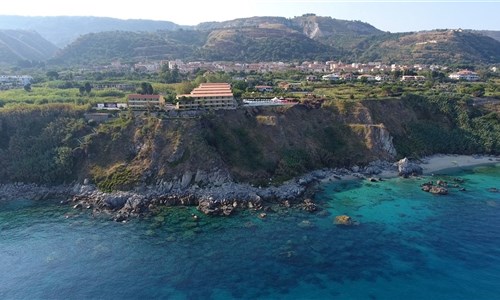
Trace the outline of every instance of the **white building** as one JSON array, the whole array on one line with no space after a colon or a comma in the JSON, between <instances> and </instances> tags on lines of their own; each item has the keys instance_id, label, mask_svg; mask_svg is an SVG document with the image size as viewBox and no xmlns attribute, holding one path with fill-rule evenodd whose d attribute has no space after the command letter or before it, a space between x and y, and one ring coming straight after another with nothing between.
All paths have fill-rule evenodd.
<instances>
[{"instance_id":1,"label":"white building","mask_svg":"<svg viewBox=\"0 0 500 300\"><path fill-rule=\"evenodd\" d=\"M0 84L9 83L15 85L20 85L25 86L31 83L33 79L31 76L24 75L16 76L18 75L13 76L5 75L1 75L0 78Z\"/></svg>"},{"instance_id":2,"label":"white building","mask_svg":"<svg viewBox=\"0 0 500 300\"><path fill-rule=\"evenodd\" d=\"M479 75L475 72L468 70L463 70L458 72L450 74L449 77L451 79L457 80L476 81L480 80L480 79Z\"/></svg>"},{"instance_id":3,"label":"white building","mask_svg":"<svg viewBox=\"0 0 500 300\"><path fill-rule=\"evenodd\" d=\"M236 102L231 90L231 86L227 83L202 83L189 94L181 95L177 95L177 99L176 110L187 110L210 109L216 110L223 109L236 109Z\"/></svg>"},{"instance_id":4,"label":"white building","mask_svg":"<svg viewBox=\"0 0 500 300\"><path fill-rule=\"evenodd\" d=\"M329 74L322 76L322 80L327 81L336 81L340 80L340 76L338 74L334 73L330 74Z\"/></svg>"}]
</instances>

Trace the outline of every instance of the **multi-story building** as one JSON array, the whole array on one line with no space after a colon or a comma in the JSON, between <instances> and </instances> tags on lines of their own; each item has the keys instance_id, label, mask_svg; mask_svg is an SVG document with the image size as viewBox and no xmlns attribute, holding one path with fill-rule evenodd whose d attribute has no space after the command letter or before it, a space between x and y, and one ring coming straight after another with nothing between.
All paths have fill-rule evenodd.
<instances>
[{"instance_id":1,"label":"multi-story building","mask_svg":"<svg viewBox=\"0 0 500 300\"><path fill-rule=\"evenodd\" d=\"M404 75L403 77L402 75L401 81L424 81L426 80L425 76Z\"/></svg>"},{"instance_id":2,"label":"multi-story building","mask_svg":"<svg viewBox=\"0 0 500 300\"><path fill-rule=\"evenodd\" d=\"M226 83L202 83L199 87L194 89L190 94L186 94L178 95L176 107L179 110L187 110L210 109L218 110L221 109L236 109L236 102L232 93L230 84Z\"/></svg>"},{"instance_id":3,"label":"multi-story building","mask_svg":"<svg viewBox=\"0 0 500 300\"><path fill-rule=\"evenodd\" d=\"M468 70L463 70L458 72L450 74L449 77L451 79L457 80L476 81L480 79L479 75L475 72Z\"/></svg>"},{"instance_id":4,"label":"multi-story building","mask_svg":"<svg viewBox=\"0 0 500 300\"><path fill-rule=\"evenodd\" d=\"M162 109L165 104L165 98L161 95L151 95L133 94L129 94L127 100L127 106L132 110L158 110Z\"/></svg>"}]
</instances>

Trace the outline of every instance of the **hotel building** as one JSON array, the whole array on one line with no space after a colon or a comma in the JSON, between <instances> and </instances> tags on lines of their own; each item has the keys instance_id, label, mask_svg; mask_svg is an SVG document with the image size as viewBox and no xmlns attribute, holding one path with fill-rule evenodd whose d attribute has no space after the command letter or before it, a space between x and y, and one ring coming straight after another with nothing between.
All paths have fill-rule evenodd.
<instances>
[{"instance_id":1,"label":"hotel building","mask_svg":"<svg viewBox=\"0 0 500 300\"><path fill-rule=\"evenodd\" d=\"M187 110L210 109L216 110L223 109L236 109L236 102L232 93L230 84L226 83L202 83L189 94L178 95L176 107L179 110Z\"/></svg>"}]
</instances>

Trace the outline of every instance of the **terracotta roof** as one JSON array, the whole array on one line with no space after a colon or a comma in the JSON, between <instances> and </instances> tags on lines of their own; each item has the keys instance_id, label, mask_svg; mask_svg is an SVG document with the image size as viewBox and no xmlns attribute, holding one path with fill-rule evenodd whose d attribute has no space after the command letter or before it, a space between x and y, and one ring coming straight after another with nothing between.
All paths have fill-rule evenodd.
<instances>
[{"instance_id":1,"label":"terracotta roof","mask_svg":"<svg viewBox=\"0 0 500 300\"><path fill-rule=\"evenodd\" d=\"M201 97L231 97L234 95L231 93L220 93L216 94L188 94L178 95L177 98L184 97L198 98Z\"/></svg>"},{"instance_id":2,"label":"terracotta roof","mask_svg":"<svg viewBox=\"0 0 500 300\"><path fill-rule=\"evenodd\" d=\"M229 90L200 90L196 91L192 91L190 94L194 95L201 94L212 94L227 93L231 93L231 91Z\"/></svg>"}]
</instances>

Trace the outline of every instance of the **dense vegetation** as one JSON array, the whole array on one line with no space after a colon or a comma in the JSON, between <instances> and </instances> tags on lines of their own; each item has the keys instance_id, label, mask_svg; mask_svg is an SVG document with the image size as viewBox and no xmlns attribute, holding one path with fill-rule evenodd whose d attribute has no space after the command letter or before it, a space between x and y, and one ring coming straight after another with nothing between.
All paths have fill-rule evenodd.
<instances>
[{"instance_id":1,"label":"dense vegetation","mask_svg":"<svg viewBox=\"0 0 500 300\"><path fill-rule=\"evenodd\" d=\"M26 107L17 107L13 109L4 109L0 111L0 181L14 181L46 183L59 183L71 179L74 174L74 167L77 159L76 155L80 142L78 138L90 131L82 117L84 111L63 105L52 105L50 106Z\"/></svg>"},{"instance_id":2,"label":"dense vegetation","mask_svg":"<svg viewBox=\"0 0 500 300\"><path fill-rule=\"evenodd\" d=\"M423 96L408 94L403 97L398 105L403 104L411 113L403 113L405 117L401 117L401 113L394 116L383 114L374 114L375 122L392 123L400 123L396 126L388 126L394 137L394 142L399 155L418 157L438 153L447 153L466 154L483 153L500 154L500 116L498 111L479 106L474 106L472 101L469 97L457 94L446 94ZM372 109L379 110L382 103L371 102L364 102Z\"/></svg>"}]
</instances>

